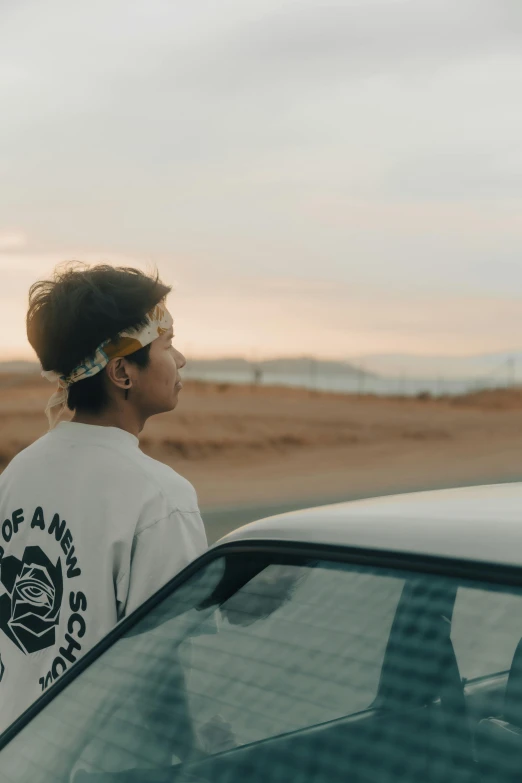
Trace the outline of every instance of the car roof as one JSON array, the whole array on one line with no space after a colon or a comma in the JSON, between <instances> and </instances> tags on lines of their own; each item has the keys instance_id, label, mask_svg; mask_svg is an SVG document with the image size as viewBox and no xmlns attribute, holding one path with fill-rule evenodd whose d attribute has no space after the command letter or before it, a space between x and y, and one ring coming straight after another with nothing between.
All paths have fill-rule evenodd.
<instances>
[{"instance_id":1,"label":"car roof","mask_svg":"<svg viewBox=\"0 0 522 783\"><path fill-rule=\"evenodd\" d=\"M217 544L258 541L305 542L471 560L522 566L522 483L508 483L446 490L427 491L348 502L285 513L257 521L235 530L220 540Z\"/></svg>"}]
</instances>

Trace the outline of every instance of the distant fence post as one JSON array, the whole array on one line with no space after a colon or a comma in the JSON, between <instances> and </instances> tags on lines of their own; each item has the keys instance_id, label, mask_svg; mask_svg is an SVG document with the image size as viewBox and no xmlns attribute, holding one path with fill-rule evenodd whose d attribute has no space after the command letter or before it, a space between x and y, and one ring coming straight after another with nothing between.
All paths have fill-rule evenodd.
<instances>
[{"instance_id":1,"label":"distant fence post","mask_svg":"<svg viewBox=\"0 0 522 783\"><path fill-rule=\"evenodd\" d=\"M311 394L314 394L317 390L317 363L315 358L310 358L310 384Z\"/></svg>"},{"instance_id":2,"label":"distant fence post","mask_svg":"<svg viewBox=\"0 0 522 783\"><path fill-rule=\"evenodd\" d=\"M365 372L362 364L358 364L358 395L361 396L363 395L365 386Z\"/></svg>"},{"instance_id":3,"label":"distant fence post","mask_svg":"<svg viewBox=\"0 0 522 783\"><path fill-rule=\"evenodd\" d=\"M262 383L263 372L261 368L258 364L255 364L252 369L252 374L253 386L257 387Z\"/></svg>"}]
</instances>

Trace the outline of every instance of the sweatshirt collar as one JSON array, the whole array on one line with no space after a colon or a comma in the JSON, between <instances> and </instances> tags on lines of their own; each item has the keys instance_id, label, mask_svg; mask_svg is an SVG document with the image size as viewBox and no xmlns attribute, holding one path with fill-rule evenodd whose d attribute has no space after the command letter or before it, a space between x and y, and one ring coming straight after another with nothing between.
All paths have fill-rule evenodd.
<instances>
[{"instance_id":1,"label":"sweatshirt collar","mask_svg":"<svg viewBox=\"0 0 522 783\"><path fill-rule=\"evenodd\" d=\"M116 427L110 427L77 423L75 422L60 422L53 431L58 437L78 442L102 444L109 444L120 443L124 446L131 447L139 447L139 439L131 433Z\"/></svg>"}]
</instances>

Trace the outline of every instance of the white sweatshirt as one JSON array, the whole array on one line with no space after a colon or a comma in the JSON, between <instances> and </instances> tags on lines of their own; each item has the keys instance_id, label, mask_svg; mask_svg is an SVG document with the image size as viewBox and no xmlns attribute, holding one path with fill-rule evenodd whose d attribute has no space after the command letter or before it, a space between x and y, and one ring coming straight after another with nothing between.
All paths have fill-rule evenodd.
<instances>
[{"instance_id":1,"label":"white sweatshirt","mask_svg":"<svg viewBox=\"0 0 522 783\"><path fill-rule=\"evenodd\" d=\"M0 732L6 728L124 616L128 615L207 548L206 536L193 486L167 466L143 454L137 438L121 429L64 422L14 458L0 478Z\"/></svg>"}]
</instances>

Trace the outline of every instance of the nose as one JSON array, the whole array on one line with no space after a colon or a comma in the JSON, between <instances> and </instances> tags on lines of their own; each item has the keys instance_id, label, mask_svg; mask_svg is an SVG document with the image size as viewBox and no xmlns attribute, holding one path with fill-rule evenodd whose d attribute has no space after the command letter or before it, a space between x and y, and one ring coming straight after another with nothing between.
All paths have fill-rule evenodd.
<instances>
[{"instance_id":1,"label":"nose","mask_svg":"<svg viewBox=\"0 0 522 783\"><path fill-rule=\"evenodd\" d=\"M185 356L180 352L176 350L176 355L175 359L178 370L179 370L183 369L186 365L187 361Z\"/></svg>"}]
</instances>

